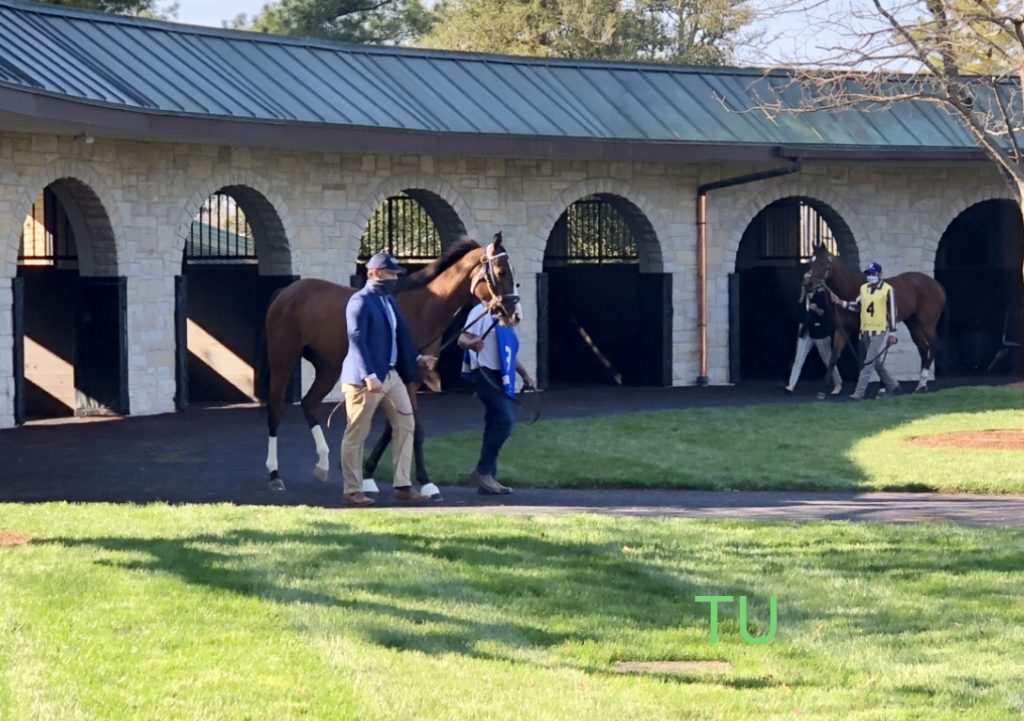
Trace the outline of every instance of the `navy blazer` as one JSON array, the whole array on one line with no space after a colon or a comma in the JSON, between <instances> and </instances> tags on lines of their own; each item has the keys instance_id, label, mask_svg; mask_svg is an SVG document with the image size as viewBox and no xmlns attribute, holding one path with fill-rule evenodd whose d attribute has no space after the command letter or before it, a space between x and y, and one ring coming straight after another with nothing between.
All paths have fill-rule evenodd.
<instances>
[{"instance_id":1,"label":"navy blazer","mask_svg":"<svg viewBox=\"0 0 1024 721\"><path fill-rule=\"evenodd\" d=\"M392 297L373 294L367 285L351 297L346 308L346 319L349 342L349 348L342 367L340 382L356 385L363 385L366 377L374 373L382 383L388 375L391 350L391 328L387 312L381 300L391 304L397 324L396 335L398 346L396 369L403 381L408 383L419 379L419 369L416 361L418 353L405 320Z\"/></svg>"}]
</instances>

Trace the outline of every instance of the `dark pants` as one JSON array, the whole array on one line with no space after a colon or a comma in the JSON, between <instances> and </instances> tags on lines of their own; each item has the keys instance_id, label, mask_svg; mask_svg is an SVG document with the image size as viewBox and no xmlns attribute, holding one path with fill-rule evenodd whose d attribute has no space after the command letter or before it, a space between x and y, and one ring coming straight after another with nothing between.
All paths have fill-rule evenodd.
<instances>
[{"instance_id":1,"label":"dark pants","mask_svg":"<svg viewBox=\"0 0 1024 721\"><path fill-rule=\"evenodd\" d=\"M480 456L476 469L479 473L497 478L497 459L502 446L511 434L515 421L513 403L502 386L500 372L487 369L473 370L472 377L474 391L485 407L485 423Z\"/></svg>"}]
</instances>

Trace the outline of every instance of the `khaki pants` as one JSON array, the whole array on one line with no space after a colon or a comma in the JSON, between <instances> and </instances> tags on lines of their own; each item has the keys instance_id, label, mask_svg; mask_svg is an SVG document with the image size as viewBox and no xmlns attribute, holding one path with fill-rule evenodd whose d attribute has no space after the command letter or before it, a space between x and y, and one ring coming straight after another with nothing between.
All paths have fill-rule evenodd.
<instances>
[{"instance_id":1,"label":"khaki pants","mask_svg":"<svg viewBox=\"0 0 1024 721\"><path fill-rule=\"evenodd\" d=\"M342 390L345 400L347 423L341 449L344 489L344 494L362 491L362 470L365 442L372 426L372 420L378 406L382 404L393 430L394 487L399 488L411 486L410 474L415 426L411 403L406 386L396 371L391 371L383 383L382 392L368 393L365 387L342 383Z\"/></svg>"}]
</instances>

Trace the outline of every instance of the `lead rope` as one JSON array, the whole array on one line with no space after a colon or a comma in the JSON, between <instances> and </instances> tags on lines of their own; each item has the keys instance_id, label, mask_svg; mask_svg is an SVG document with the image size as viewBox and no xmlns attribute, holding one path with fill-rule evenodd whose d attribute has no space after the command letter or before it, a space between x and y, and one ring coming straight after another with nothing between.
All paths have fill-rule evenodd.
<instances>
[{"instance_id":1,"label":"lead rope","mask_svg":"<svg viewBox=\"0 0 1024 721\"><path fill-rule=\"evenodd\" d=\"M525 422L525 425L531 425L538 421L541 415L540 406L540 399L538 391L535 386L530 386L530 391L525 384L521 392L523 395L528 393L533 396L533 418L529 421ZM481 372L479 376L494 389L507 396L506 390L495 383L488 374ZM498 318L494 318L492 324L481 338L482 341L494 328L498 322ZM520 399L511 395L510 400L518 406L523 407L524 405ZM511 371L513 375L517 372L514 367Z\"/></svg>"},{"instance_id":2,"label":"lead rope","mask_svg":"<svg viewBox=\"0 0 1024 721\"><path fill-rule=\"evenodd\" d=\"M836 328L846 339L846 344L853 352L859 363L859 369L861 372L870 365L873 365L880 357L883 364L891 347L888 341L884 349L869 360L863 360L860 347L853 345L841 322L837 322ZM823 388L829 387L833 368L838 364L838 357L833 357L828 365L823 382ZM826 280L823 285L828 291L839 297L841 296L833 290ZM824 399L826 395L824 391L818 393L818 399Z\"/></svg>"}]
</instances>

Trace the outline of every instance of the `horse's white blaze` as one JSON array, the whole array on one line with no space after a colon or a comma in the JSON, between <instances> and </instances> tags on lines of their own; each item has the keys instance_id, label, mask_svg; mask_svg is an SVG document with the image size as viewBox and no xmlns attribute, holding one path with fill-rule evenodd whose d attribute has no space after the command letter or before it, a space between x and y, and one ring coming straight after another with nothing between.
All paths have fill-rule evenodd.
<instances>
[{"instance_id":1,"label":"horse's white blaze","mask_svg":"<svg viewBox=\"0 0 1024 721\"><path fill-rule=\"evenodd\" d=\"M321 427L319 424L310 429L316 446L318 458L316 465L319 469L329 470L329 448Z\"/></svg>"},{"instance_id":2,"label":"horse's white blaze","mask_svg":"<svg viewBox=\"0 0 1024 721\"><path fill-rule=\"evenodd\" d=\"M266 463L267 470L272 473L278 470L277 445L277 437L268 437L268 453Z\"/></svg>"}]
</instances>

